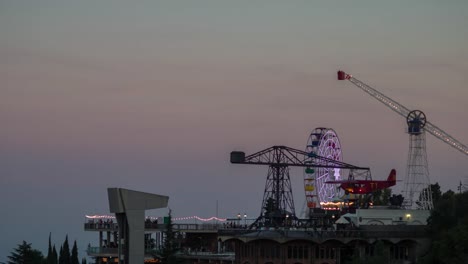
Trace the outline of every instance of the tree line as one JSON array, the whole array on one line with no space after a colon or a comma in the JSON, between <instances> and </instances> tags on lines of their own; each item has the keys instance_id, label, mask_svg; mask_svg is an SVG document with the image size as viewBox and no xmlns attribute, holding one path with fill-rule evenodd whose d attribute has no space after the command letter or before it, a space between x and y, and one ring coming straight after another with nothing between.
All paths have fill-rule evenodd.
<instances>
[{"instance_id":1,"label":"tree line","mask_svg":"<svg viewBox=\"0 0 468 264\"><path fill-rule=\"evenodd\" d=\"M431 239L429 250L426 254L417 260L417 264L464 264L468 263L468 191L461 192L461 187L458 194L451 190L449 190L444 193L441 192L439 183L429 185L434 207L427 221L428 222L427 229L428 235ZM385 205L391 204L390 199L397 196L391 194L391 189L385 189L378 192L374 193L374 205ZM359 259L357 263L388 263L380 259L381 255L385 255L389 253L379 252L374 259L367 262Z\"/></svg>"},{"instance_id":2,"label":"tree line","mask_svg":"<svg viewBox=\"0 0 468 264\"><path fill-rule=\"evenodd\" d=\"M80 264L78 254L78 250L76 240L74 242L71 251L68 240L68 234L65 239L65 240L61 246L59 252L57 252L55 244L52 246L51 239L51 235L49 235L48 248L47 256L44 256L42 252L36 249L32 248L32 244L25 241L15 247L8 257L8 264ZM86 258L82 258L81 264L87 264Z\"/></svg>"},{"instance_id":3,"label":"tree line","mask_svg":"<svg viewBox=\"0 0 468 264\"><path fill-rule=\"evenodd\" d=\"M431 245L430 250L427 255L422 258L418 263L431 264L443 264L447 263L456 264L464 264L468 263L468 191L457 193L449 190L441 195L439 186L432 186L434 207L428 220L428 229L431 239Z\"/></svg>"}]
</instances>

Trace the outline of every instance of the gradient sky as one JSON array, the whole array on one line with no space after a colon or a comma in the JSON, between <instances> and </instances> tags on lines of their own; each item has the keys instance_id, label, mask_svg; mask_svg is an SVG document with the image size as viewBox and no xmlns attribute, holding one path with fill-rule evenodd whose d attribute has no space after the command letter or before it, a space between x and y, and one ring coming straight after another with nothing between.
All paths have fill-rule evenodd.
<instances>
[{"instance_id":1,"label":"gradient sky","mask_svg":"<svg viewBox=\"0 0 468 264\"><path fill-rule=\"evenodd\" d=\"M1 1L0 5L0 183L0 261L4 261L13 247L25 240L46 253L48 233L52 232L53 241L59 248L66 234L78 242L80 258L85 256L85 245L97 243L97 233L83 231L84 214L108 214L107 187L121 187L171 196L169 203L175 217L197 215L205 218L215 215L217 200L219 216L232 217L239 212L256 217L260 211L267 168L229 164L229 151L242 150L251 153L278 144L304 149L309 132L317 127L332 127L338 134L342 142L344 162L371 167L374 179L384 179L393 167L401 180L405 173L408 145L404 118L391 111L350 83L336 81L336 70L343 69L411 109L423 109L429 120L463 143L468 145L468 47L468 2L464 0L374 1L62 1ZM443 190L456 190L458 182L468 178L466 156L428 135L427 146L431 181L440 183ZM296 209L301 209L304 201L302 170L292 169L292 179ZM161 215L168 213L165 208L148 214Z\"/></svg>"}]
</instances>

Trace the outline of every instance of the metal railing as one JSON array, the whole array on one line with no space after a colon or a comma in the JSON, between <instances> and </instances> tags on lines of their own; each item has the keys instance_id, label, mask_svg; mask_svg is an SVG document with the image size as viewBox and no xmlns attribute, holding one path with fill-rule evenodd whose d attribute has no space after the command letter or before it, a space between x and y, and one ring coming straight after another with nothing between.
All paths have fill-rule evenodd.
<instances>
[{"instance_id":1,"label":"metal railing","mask_svg":"<svg viewBox=\"0 0 468 264\"><path fill-rule=\"evenodd\" d=\"M252 233L257 233L268 232L270 238L323 238L321 239L330 238L360 238L364 239L373 238L418 238L427 237L428 235L426 231L422 229L418 230L394 230L390 231L366 230L318 230L308 229L300 230L278 229L273 230L218 230L218 236L241 236Z\"/></svg>"},{"instance_id":2,"label":"metal railing","mask_svg":"<svg viewBox=\"0 0 468 264\"><path fill-rule=\"evenodd\" d=\"M214 231L227 228L220 224L173 224L173 230L197 230L210 231ZM89 231L90 230L118 231L118 223L84 223L84 229ZM150 230L165 230L166 226L165 224L160 224L150 222L152 223L145 223L145 229Z\"/></svg>"},{"instance_id":3,"label":"metal railing","mask_svg":"<svg viewBox=\"0 0 468 264\"><path fill-rule=\"evenodd\" d=\"M118 231L118 225L115 223L85 223L84 226L85 230L108 230L112 231L113 230Z\"/></svg>"},{"instance_id":4,"label":"metal railing","mask_svg":"<svg viewBox=\"0 0 468 264\"><path fill-rule=\"evenodd\" d=\"M188 251L184 251L176 254L178 257L185 258L211 259L216 259L233 260L235 256L235 252L224 252L218 253L214 252ZM88 247L86 251L89 256L118 256L118 248L91 247ZM157 254L158 250L156 249L145 249L145 255L153 255Z\"/></svg>"},{"instance_id":5,"label":"metal railing","mask_svg":"<svg viewBox=\"0 0 468 264\"><path fill-rule=\"evenodd\" d=\"M88 247L86 251L89 257L90 256L97 256L102 255L113 256L117 256L118 254L118 248L112 248L94 247Z\"/></svg>"}]
</instances>

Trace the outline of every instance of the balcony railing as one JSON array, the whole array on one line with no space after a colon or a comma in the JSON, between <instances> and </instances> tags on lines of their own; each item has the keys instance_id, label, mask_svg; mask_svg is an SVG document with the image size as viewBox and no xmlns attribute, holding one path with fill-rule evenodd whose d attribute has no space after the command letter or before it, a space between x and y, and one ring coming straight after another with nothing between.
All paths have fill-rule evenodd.
<instances>
[{"instance_id":1,"label":"balcony railing","mask_svg":"<svg viewBox=\"0 0 468 264\"><path fill-rule=\"evenodd\" d=\"M226 236L241 237L251 233L269 233L268 237L275 238L317 238L321 239L336 238L361 238L365 239L370 238L418 238L427 237L427 233L424 229L406 230L378 231L376 230L341 230L337 231L333 230L292 230L286 229L264 230L229 230L218 230L218 236Z\"/></svg>"},{"instance_id":2,"label":"balcony railing","mask_svg":"<svg viewBox=\"0 0 468 264\"><path fill-rule=\"evenodd\" d=\"M86 251L89 257L90 256L103 256L103 255L107 256L111 256L113 257L118 256L118 248L111 248L93 247L88 247Z\"/></svg>"},{"instance_id":3,"label":"balcony railing","mask_svg":"<svg viewBox=\"0 0 468 264\"><path fill-rule=\"evenodd\" d=\"M114 231L118 231L118 225L115 223L85 223L84 228L86 230L99 230Z\"/></svg>"},{"instance_id":4,"label":"balcony railing","mask_svg":"<svg viewBox=\"0 0 468 264\"><path fill-rule=\"evenodd\" d=\"M114 247L115 248L99 247L88 247L86 251L89 256L100 256L104 255L109 256L117 256L118 254L118 248ZM156 252L158 251L155 249L145 249L145 254L157 253Z\"/></svg>"},{"instance_id":5,"label":"balcony railing","mask_svg":"<svg viewBox=\"0 0 468 264\"><path fill-rule=\"evenodd\" d=\"M175 255L181 258L186 258L209 259L214 259L233 260L235 255L234 252L227 252L219 253L207 252L193 251L189 252L185 250L184 252L180 252ZM92 256L94 257L99 256L118 257L118 248L108 248L92 247L88 247L87 252L88 256ZM150 256L155 255L158 251L155 249L145 249L145 255Z\"/></svg>"},{"instance_id":6,"label":"balcony railing","mask_svg":"<svg viewBox=\"0 0 468 264\"><path fill-rule=\"evenodd\" d=\"M216 224L173 224L173 230L189 230L193 231L197 230L204 231L215 231L226 228L222 225ZM84 223L84 229L88 231L118 231L118 223ZM149 222L145 223L145 230L165 230L166 226L165 224L161 224Z\"/></svg>"}]
</instances>

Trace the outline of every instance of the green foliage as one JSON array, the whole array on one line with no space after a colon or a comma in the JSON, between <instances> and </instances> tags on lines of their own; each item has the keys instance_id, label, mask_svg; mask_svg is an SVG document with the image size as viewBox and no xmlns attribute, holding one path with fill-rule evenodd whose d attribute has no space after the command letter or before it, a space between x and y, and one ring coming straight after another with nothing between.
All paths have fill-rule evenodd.
<instances>
[{"instance_id":1,"label":"green foliage","mask_svg":"<svg viewBox=\"0 0 468 264\"><path fill-rule=\"evenodd\" d=\"M264 225L267 226L279 226L283 225L284 221L285 221L283 213L286 213L281 211L280 212L278 202L273 198L271 197L267 199L263 208L264 212L264 216L263 214L265 220Z\"/></svg>"},{"instance_id":2,"label":"green foliage","mask_svg":"<svg viewBox=\"0 0 468 264\"><path fill-rule=\"evenodd\" d=\"M382 264L389 263L389 254L388 249L386 249L383 241L379 241L374 245L375 249L374 254L375 255L367 257L363 263L367 263L372 264L377 263Z\"/></svg>"},{"instance_id":3,"label":"green foliage","mask_svg":"<svg viewBox=\"0 0 468 264\"><path fill-rule=\"evenodd\" d=\"M276 202L272 197L268 198L265 204L264 209L264 213L265 217L269 218L270 217L277 211L277 207L278 207Z\"/></svg>"},{"instance_id":4,"label":"green foliage","mask_svg":"<svg viewBox=\"0 0 468 264\"><path fill-rule=\"evenodd\" d=\"M434 204L438 202L442 195L440 188L440 186L437 181L435 184L431 184L430 187L431 192L432 196L432 200Z\"/></svg>"},{"instance_id":5,"label":"green foliage","mask_svg":"<svg viewBox=\"0 0 468 264\"><path fill-rule=\"evenodd\" d=\"M173 229L172 217L171 210L169 212L168 219L164 233L165 237L165 239L162 247L158 255L160 259L162 264L173 264L178 263L178 261L176 257L176 254L179 249L177 245L176 236L176 234Z\"/></svg>"},{"instance_id":6,"label":"green foliage","mask_svg":"<svg viewBox=\"0 0 468 264\"><path fill-rule=\"evenodd\" d=\"M434 208L428 221L432 240L431 250L419 263L456 263L468 263L468 192L457 194L450 190L441 195Z\"/></svg>"},{"instance_id":7,"label":"green foliage","mask_svg":"<svg viewBox=\"0 0 468 264\"><path fill-rule=\"evenodd\" d=\"M389 200L391 195L391 189L381 189L372 193L373 199L373 204L376 206L384 206L389 204Z\"/></svg>"},{"instance_id":8,"label":"green foliage","mask_svg":"<svg viewBox=\"0 0 468 264\"><path fill-rule=\"evenodd\" d=\"M31 243L27 243L26 241L23 241L22 244L19 244L18 247L13 250L8 258L8 264L41 264L45 262L43 255L40 251L31 248Z\"/></svg>"},{"instance_id":9,"label":"green foliage","mask_svg":"<svg viewBox=\"0 0 468 264\"><path fill-rule=\"evenodd\" d=\"M371 256L360 256L359 250L355 249L351 258L346 261L345 259L344 263L347 264L385 264L390 263L389 257L389 253L388 249L385 248L385 245L383 241L377 241L374 245L374 254Z\"/></svg>"}]
</instances>

